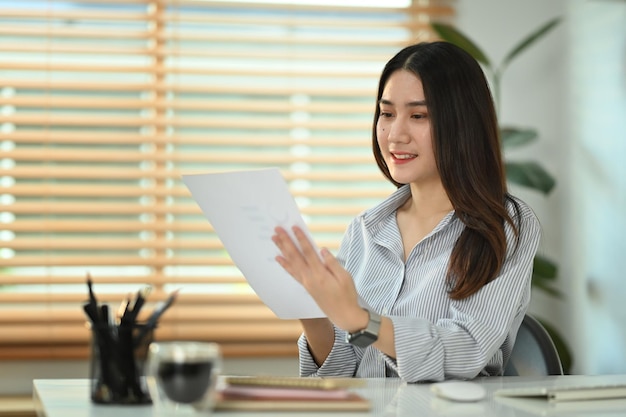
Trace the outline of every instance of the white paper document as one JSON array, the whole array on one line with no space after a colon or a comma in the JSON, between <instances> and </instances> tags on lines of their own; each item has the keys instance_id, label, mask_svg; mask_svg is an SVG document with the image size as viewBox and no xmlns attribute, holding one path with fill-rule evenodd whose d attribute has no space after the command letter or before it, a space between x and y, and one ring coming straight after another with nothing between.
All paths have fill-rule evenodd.
<instances>
[{"instance_id":1,"label":"white paper document","mask_svg":"<svg viewBox=\"0 0 626 417\"><path fill-rule=\"evenodd\" d=\"M277 168L257 170L183 175L182 179L191 192L193 197L216 232L234 262L258 296L279 318L286 319L315 318L325 316L313 299L300 284L277 263L275 258L280 252L271 239L275 226L281 226L291 234L291 227L297 225L305 231L312 243L309 231L289 190L287 184Z\"/></svg>"}]
</instances>

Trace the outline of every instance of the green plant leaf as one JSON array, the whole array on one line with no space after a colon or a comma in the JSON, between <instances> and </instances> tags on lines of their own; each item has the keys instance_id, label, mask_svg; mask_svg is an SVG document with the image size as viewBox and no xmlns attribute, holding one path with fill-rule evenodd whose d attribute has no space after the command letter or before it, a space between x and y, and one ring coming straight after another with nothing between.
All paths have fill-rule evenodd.
<instances>
[{"instance_id":1,"label":"green plant leaf","mask_svg":"<svg viewBox=\"0 0 626 417\"><path fill-rule=\"evenodd\" d=\"M534 288L537 288L556 298L561 298L562 294L559 290L553 287L555 281L557 277L558 268L552 261L540 255L536 255L533 261L532 284Z\"/></svg>"},{"instance_id":2,"label":"green plant leaf","mask_svg":"<svg viewBox=\"0 0 626 417\"><path fill-rule=\"evenodd\" d=\"M558 17L549 21L549 22L542 26L520 42L517 46L513 48L511 52L505 57L500 67L501 69L508 65L515 57L526 49L536 41L541 38L547 33L555 27L560 21L560 17Z\"/></svg>"},{"instance_id":3,"label":"green plant leaf","mask_svg":"<svg viewBox=\"0 0 626 417\"><path fill-rule=\"evenodd\" d=\"M553 177L536 162L505 162L506 176L508 180L519 185L540 191L545 194L549 194L556 182Z\"/></svg>"},{"instance_id":4,"label":"green plant leaf","mask_svg":"<svg viewBox=\"0 0 626 417\"><path fill-rule=\"evenodd\" d=\"M452 26L447 24L434 22L431 26L442 40L455 44L467 52L479 62L490 68L491 64L488 58L478 46L466 36Z\"/></svg>"},{"instance_id":5,"label":"green plant leaf","mask_svg":"<svg viewBox=\"0 0 626 417\"><path fill-rule=\"evenodd\" d=\"M549 280L554 280L557 276L558 268L556 264L550 260L540 255L536 255L533 262L533 273L539 275L543 278Z\"/></svg>"},{"instance_id":6,"label":"green plant leaf","mask_svg":"<svg viewBox=\"0 0 626 417\"><path fill-rule=\"evenodd\" d=\"M512 148L527 144L533 141L538 137L538 132L534 129L523 129L508 127L503 127L500 129L502 145L504 149Z\"/></svg>"},{"instance_id":7,"label":"green plant leaf","mask_svg":"<svg viewBox=\"0 0 626 417\"><path fill-rule=\"evenodd\" d=\"M541 281L542 280L535 279L533 276L532 284L533 288L535 288L539 289L552 297L557 298L562 298L562 293L551 285Z\"/></svg>"}]
</instances>

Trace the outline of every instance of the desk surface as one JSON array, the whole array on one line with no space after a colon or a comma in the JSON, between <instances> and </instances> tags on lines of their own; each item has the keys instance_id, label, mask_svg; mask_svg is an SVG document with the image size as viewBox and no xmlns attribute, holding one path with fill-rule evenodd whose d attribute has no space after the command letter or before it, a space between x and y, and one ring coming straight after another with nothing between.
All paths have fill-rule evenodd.
<instances>
[{"instance_id":1,"label":"desk surface","mask_svg":"<svg viewBox=\"0 0 626 417\"><path fill-rule=\"evenodd\" d=\"M510 388L534 386L561 386L582 385L596 383L626 383L626 375L611 375L607 376L556 376L537 378L513 377L496 377L477 379L488 391L487 399L474 403L456 403L437 398L431 393L429 384L406 384L395 378L381 379L369 379L365 388L356 390L371 400L373 409L368 413L330 412L276 413L240 412L198 413L198 417L205 415L239 417L278 415L320 417L365 415L380 417L429 417L436 416L515 417L546 416L595 417L599 415L621 417L626 416L626 399L610 400L582 401L552 404L543 399L506 399L493 396L494 391L500 388ZM157 415L152 406L126 406L94 405L89 398L89 381L85 379L60 379L40 380L33 381L33 395L38 417L156 417Z\"/></svg>"}]
</instances>

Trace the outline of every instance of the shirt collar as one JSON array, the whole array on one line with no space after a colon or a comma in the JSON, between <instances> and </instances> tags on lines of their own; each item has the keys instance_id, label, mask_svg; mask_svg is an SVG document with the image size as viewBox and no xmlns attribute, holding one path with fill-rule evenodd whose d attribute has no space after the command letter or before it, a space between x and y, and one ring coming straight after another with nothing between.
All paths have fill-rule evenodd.
<instances>
[{"instance_id":1,"label":"shirt collar","mask_svg":"<svg viewBox=\"0 0 626 417\"><path fill-rule=\"evenodd\" d=\"M364 225L368 228L372 228L379 224L384 220L389 218L393 214L395 214L396 210L404 204L411 195L410 186L407 184L402 186L395 191L381 203L366 211L363 217Z\"/></svg>"},{"instance_id":2,"label":"shirt collar","mask_svg":"<svg viewBox=\"0 0 626 417\"><path fill-rule=\"evenodd\" d=\"M382 225L387 220L391 218L395 219L395 211L399 208L411 197L410 185L406 184L400 187L381 203L366 211L363 216L364 225L369 229L373 230ZM431 235L442 229L457 218L453 209L444 217L429 235Z\"/></svg>"}]
</instances>

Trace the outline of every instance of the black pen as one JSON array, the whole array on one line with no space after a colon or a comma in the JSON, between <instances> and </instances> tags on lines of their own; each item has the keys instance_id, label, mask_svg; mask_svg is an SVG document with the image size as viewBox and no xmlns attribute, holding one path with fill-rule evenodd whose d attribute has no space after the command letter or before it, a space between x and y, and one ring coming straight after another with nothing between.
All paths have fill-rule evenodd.
<instances>
[{"instance_id":1,"label":"black pen","mask_svg":"<svg viewBox=\"0 0 626 417\"><path fill-rule=\"evenodd\" d=\"M128 294L119 306L117 314L119 322L118 324L124 324L128 323L129 312L129 308L131 301L131 296L132 295Z\"/></svg>"},{"instance_id":2,"label":"black pen","mask_svg":"<svg viewBox=\"0 0 626 417\"><path fill-rule=\"evenodd\" d=\"M179 290L174 290L164 302L159 303L149 318L147 324L147 328L152 328L156 327L157 321L168 308L173 304L177 297Z\"/></svg>"},{"instance_id":3,"label":"black pen","mask_svg":"<svg viewBox=\"0 0 626 417\"><path fill-rule=\"evenodd\" d=\"M89 303L94 307L92 308L97 308L98 304L93 288L93 282L90 273L87 273L87 282L89 298Z\"/></svg>"},{"instance_id":4,"label":"black pen","mask_svg":"<svg viewBox=\"0 0 626 417\"><path fill-rule=\"evenodd\" d=\"M103 325L109 326L110 324L110 319L109 308L108 304L104 304L102 305L101 305L99 310L100 312L100 319Z\"/></svg>"},{"instance_id":5,"label":"black pen","mask_svg":"<svg viewBox=\"0 0 626 417\"><path fill-rule=\"evenodd\" d=\"M93 324L96 325L100 322L100 312L98 307L98 303L93 290L93 284L90 273L87 273L87 282L89 297L89 301L83 306L84 310L92 321Z\"/></svg>"},{"instance_id":6,"label":"black pen","mask_svg":"<svg viewBox=\"0 0 626 417\"><path fill-rule=\"evenodd\" d=\"M142 341L148 333L150 331L155 329L159 319L163 314L175 301L180 290L173 291L165 301L158 304L150 316L147 322L135 340L135 347L142 343Z\"/></svg>"},{"instance_id":7,"label":"black pen","mask_svg":"<svg viewBox=\"0 0 626 417\"><path fill-rule=\"evenodd\" d=\"M144 304L147 297L151 291L152 287L148 285L138 291L134 302L131 310L130 319L131 323L135 323L139 313Z\"/></svg>"},{"instance_id":8,"label":"black pen","mask_svg":"<svg viewBox=\"0 0 626 417\"><path fill-rule=\"evenodd\" d=\"M88 287L89 295L90 302L97 305L97 301L93 290L93 284L91 276L89 272L87 274L87 283Z\"/></svg>"},{"instance_id":9,"label":"black pen","mask_svg":"<svg viewBox=\"0 0 626 417\"><path fill-rule=\"evenodd\" d=\"M93 309L91 303L86 303L83 305L83 309L91 321L92 322L92 326L96 326L99 322L99 318L97 309Z\"/></svg>"}]
</instances>

